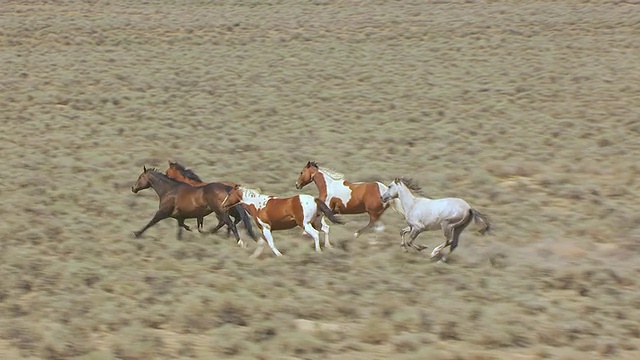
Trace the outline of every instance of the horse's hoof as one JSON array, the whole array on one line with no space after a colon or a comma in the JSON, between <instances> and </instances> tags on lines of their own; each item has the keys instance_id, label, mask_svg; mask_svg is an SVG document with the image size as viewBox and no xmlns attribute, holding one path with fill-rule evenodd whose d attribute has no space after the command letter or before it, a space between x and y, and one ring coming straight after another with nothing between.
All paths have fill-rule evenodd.
<instances>
[{"instance_id":1,"label":"horse's hoof","mask_svg":"<svg viewBox=\"0 0 640 360\"><path fill-rule=\"evenodd\" d=\"M137 231L133 232L133 234L135 238L139 238L141 237L141 233Z\"/></svg>"},{"instance_id":2,"label":"horse's hoof","mask_svg":"<svg viewBox=\"0 0 640 360\"><path fill-rule=\"evenodd\" d=\"M357 238L361 235L357 232L355 233L354 234L354 238Z\"/></svg>"}]
</instances>

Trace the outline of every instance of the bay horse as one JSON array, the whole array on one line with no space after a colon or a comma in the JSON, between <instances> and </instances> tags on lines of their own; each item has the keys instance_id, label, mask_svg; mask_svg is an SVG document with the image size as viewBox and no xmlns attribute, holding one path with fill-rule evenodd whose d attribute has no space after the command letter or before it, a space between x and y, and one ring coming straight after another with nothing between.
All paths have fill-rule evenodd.
<instances>
[{"instance_id":1,"label":"bay horse","mask_svg":"<svg viewBox=\"0 0 640 360\"><path fill-rule=\"evenodd\" d=\"M482 225L479 233L483 235L491 230L492 225L490 219L470 206L465 200L458 198L448 198L432 199L414 195L411 190L420 191L419 187L409 179L396 178L389 186L386 192L381 195L382 201L388 201L395 198L399 199L405 211L405 218L409 226L401 230L401 245L407 252L407 245L419 251L423 250L428 247L421 245L414 245L413 242L421 232L431 230L442 229L446 240L431 252L431 259L439 255L442 262L446 262L447 258L440 252L447 246L450 246L448 256L457 247L460 235L465 228L473 221ZM409 242L405 242L405 234L409 234Z\"/></svg>"},{"instance_id":2,"label":"bay horse","mask_svg":"<svg viewBox=\"0 0 640 360\"><path fill-rule=\"evenodd\" d=\"M385 228L379 220L381 216L390 205L398 213L403 214L403 210L399 201L393 200L387 202L381 201L381 194L387 190L387 186L380 182L360 182L352 183L345 180L343 175L332 170L321 167L314 161L308 161L300 173L295 185L296 189L301 189L312 182L316 184L319 193L318 197L336 214L357 214L368 213L370 223L353 233L356 238L363 232L376 225L375 231L381 231Z\"/></svg>"},{"instance_id":3,"label":"bay horse","mask_svg":"<svg viewBox=\"0 0 640 360\"><path fill-rule=\"evenodd\" d=\"M201 178L190 169L177 162L172 161L168 161L169 166L165 172L165 175L176 180L198 187L207 185L207 183L201 180ZM245 211L244 209L238 209L243 206L239 203L229 209L229 216L233 218L233 222L236 227L242 219L240 212ZM213 234L227 224L218 217L218 225L208 232ZM203 219L197 219L197 228L202 234L203 223ZM234 187L238 185L231 182L221 181L220 183ZM227 237L230 237L231 228L227 225Z\"/></svg>"},{"instance_id":4,"label":"bay horse","mask_svg":"<svg viewBox=\"0 0 640 360\"><path fill-rule=\"evenodd\" d=\"M325 233L324 246L328 248L332 247L329 241L329 227L324 220L323 215L327 217L334 223L343 224L322 200L309 195L299 195L283 198L261 194L257 189L239 187L242 195L241 200L261 230L264 238L258 241L258 246L251 257L258 257L263 251L265 238L273 253L277 256L283 255L275 246L271 231L291 229L299 226L314 239L315 250L320 252L319 235L318 228Z\"/></svg>"},{"instance_id":5,"label":"bay horse","mask_svg":"<svg viewBox=\"0 0 640 360\"><path fill-rule=\"evenodd\" d=\"M151 188L156 192L159 198L159 209L151 220L139 231L134 232L134 237L139 238L148 229L160 221L170 217L176 219L179 225L177 237L180 241L182 234L182 229L192 231L184 222L185 219L194 218L203 218L213 212L230 227L239 245L244 247L244 244L240 238L236 228L228 214L228 208L237 204L241 198L238 188L219 183L211 183L201 187L195 187L168 177L154 168L143 167L143 171L131 189L134 194L144 189ZM245 226L250 230L251 223L246 211L241 213ZM256 240L255 235L250 231L251 236Z\"/></svg>"}]
</instances>

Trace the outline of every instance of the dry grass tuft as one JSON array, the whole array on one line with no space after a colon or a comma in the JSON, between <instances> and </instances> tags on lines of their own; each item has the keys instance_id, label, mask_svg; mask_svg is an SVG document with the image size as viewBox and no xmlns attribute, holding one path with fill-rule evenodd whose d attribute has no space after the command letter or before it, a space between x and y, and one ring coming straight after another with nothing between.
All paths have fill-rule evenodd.
<instances>
[{"instance_id":1,"label":"dry grass tuft","mask_svg":"<svg viewBox=\"0 0 640 360\"><path fill-rule=\"evenodd\" d=\"M115 356L122 359L131 360L147 359L162 356L164 343L162 339L151 331L146 329L139 325L135 324L121 329L117 334L112 341L112 346Z\"/></svg>"},{"instance_id":2,"label":"dry grass tuft","mask_svg":"<svg viewBox=\"0 0 640 360\"><path fill-rule=\"evenodd\" d=\"M249 3L155 1L151 4L114 0L106 2L3 2L0 50L0 105L3 111L0 149L4 163L0 231L0 358L119 359L237 358L242 359L527 359L640 358L638 275L640 148L632 135L638 133L640 68L636 17L628 5L578 1L473 2L380 2L346 6L334 1ZM285 256L277 259L267 248L261 259L248 259L256 244L242 250L223 233L203 236L195 230L177 242L175 220L163 220L138 239L132 237L152 216L158 205L154 190L130 191L143 166L164 169L170 159L183 163L206 181L226 180L260 188L270 195L319 194L313 184L299 190L292 184L309 159L342 171L348 181L413 177L430 197L461 197L494 220L496 232L482 237L470 225L446 265L432 262L428 253L443 240L442 230L425 232L416 240L430 250L403 252L397 245L404 218L390 210L381 217L386 229L353 239L353 232L367 224L368 216L343 214L344 225L331 225L332 248L317 254L300 229L274 232L275 243ZM218 221L209 215L206 230Z\"/></svg>"},{"instance_id":3,"label":"dry grass tuft","mask_svg":"<svg viewBox=\"0 0 640 360\"><path fill-rule=\"evenodd\" d=\"M358 337L362 342L369 344L373 344L377 345L386 343L392 335L393 331L392 327L388 324L386 320L378 318L372 318L367 320L359 332Z\"/></svg>"}]
</instances>

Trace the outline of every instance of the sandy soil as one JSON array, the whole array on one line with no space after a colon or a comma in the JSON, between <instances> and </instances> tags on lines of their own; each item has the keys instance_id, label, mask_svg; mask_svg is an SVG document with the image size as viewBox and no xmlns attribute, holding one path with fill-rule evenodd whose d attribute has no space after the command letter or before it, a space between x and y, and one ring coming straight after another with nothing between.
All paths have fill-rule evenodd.
<instances>
[{"instance_id":1,"label":"sandy soil","mask_svg":"<svg viewBox=\"0 0 640 360\"><path fill-rule=\"evenodd\" d=\"M639 241L640 75L640 6L632 1L244 1L5 1L0 4L0 149L5 169L1 176L0 269L0 357L7 359L176 359L180 358L315 359L636 359L640 357ZM402 217L390 211L382 218L387 229L352 240L352 233L368 221L365 215L346 216L347 223L330 227L336 248L317 254L299 229L274 233L276 243L285 256L278 258L267 252L257 261L248 258L255 245L243 250L223 235L188 234L177 242L175 220L164 221L136 240L131 235L150 219L158 204L152 190L133 195L129 190L144 166L165 169L170 159L181 161L204 179L235 181L278 196L295 195L294 181L308 159L338 170L352 181L412 176L430 197L462 197L493 219L497 231L485 238L467 229L447 266L430 262L427 253L404 252L398 247ZM432 248L442 241L442 233L421 234L418 241ZM301 192L316 194L312 185Z\"/></svg>"}]
</instances>

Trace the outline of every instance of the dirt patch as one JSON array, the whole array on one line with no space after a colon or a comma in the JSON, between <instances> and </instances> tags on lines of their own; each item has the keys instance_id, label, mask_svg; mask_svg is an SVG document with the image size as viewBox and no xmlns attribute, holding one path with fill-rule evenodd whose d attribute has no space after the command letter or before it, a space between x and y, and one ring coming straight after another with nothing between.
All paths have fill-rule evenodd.
<instances>
[{"instance_id":1,"label":"dirt patch","mask_svg":"<svg viewBox=\"0 0 640 360\"><path fill-rule=\"evenodd\" d=\"M0 105L3 109L0 148L5 166L0 187L3 197L0 227L0 355L7 358L147 359L151 358L344 359L530 359L639 358L640 342L637 257L640 223L638 199L640 86L640 44L636 8L630 2L528 1L511 4L487 1L346 3L341 1L217 2L152 1L139 4L117 0L105 2L4 1L0 15ZM330 226L335 248L316 255L310 239L297 230L273 233L283 258L248 259L255 244L244 250L223 235L187 234L177 242L175 221L163 221L136 240L132 236L157 210L157 196L148 190L134 195L130 190L143 166L165 168L168 160L181 161L205 180L228 180L283 197L299 193L293 185L301 168L311 159L345 174L347 180L414 178L429 197L460 196L494 220L495 232L486 238L466 229L448 265L431 263L427 251L403 253L399 246L402 218L392 211L382 217L386 230L352 239L353 232L366 224L367 216L345 216L346 224ZM444 240L441 232L423 233L416 241L432 249ZM205 227L215 226L215 218L206 218ZM316 195L313 185L302 191Z\"/></svg>"}]
</instances>

